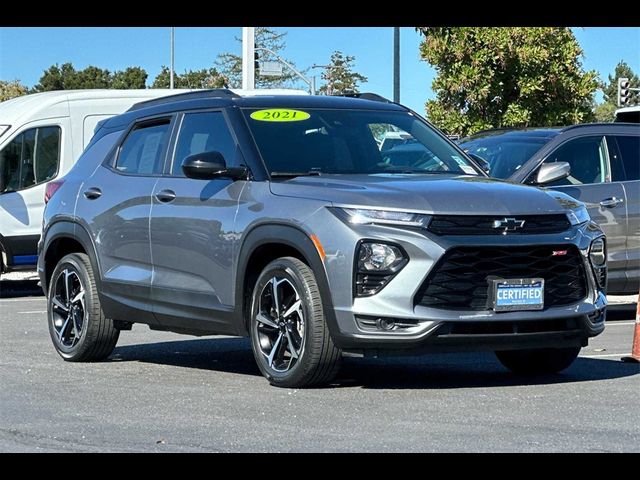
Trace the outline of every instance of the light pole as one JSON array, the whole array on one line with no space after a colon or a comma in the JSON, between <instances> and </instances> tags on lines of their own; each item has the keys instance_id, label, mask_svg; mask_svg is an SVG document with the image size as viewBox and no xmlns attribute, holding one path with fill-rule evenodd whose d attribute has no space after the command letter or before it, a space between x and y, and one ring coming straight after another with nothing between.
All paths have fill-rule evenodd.
<instances>
[{"instance_id":1,"label":"light pole","mask_svg":"<svg viewBox=\"0 0 640 480\"><path fill-rule=\"evenodd\" d=\"M251 90L255 89L255 63L254 65L255 57L255 27L243 27L242 42L242 88L246 90Z\"/></svg>"},{"instance_id":2,"label":"light pole","mask_svg":"<svg viewBox=\"0 0 640 480\"><path fill-rule=\"evenodd\" d=\"M309 86L311 95L316 95L315 88L315 81L312 79L310 80L297 70L290 64L279 56L278 54L271 50L263 47L259 47L254 49L259 52L259 50L266 51L273 55L280 62L286 66Z\"/></svg>"},{"instance_id":3,"label":"light pole","mask_svg":"<svg viewBox=\"0 0 640 480\"><path fill-rule=\"evenodd\" d=\"M397 103L400 102L400 27L394 27L393 44L393 101Z\"/></svg>"},{"instance_id":4,"label":"light pole","mask_svg":"<svg viewBox=\"0 0 640 480\"><path fill-rule=\"evenodd\" d=\"M175 27L171 27L170 32L170 89L174 89L174 45Z\"/></svg>"}]
</instances>

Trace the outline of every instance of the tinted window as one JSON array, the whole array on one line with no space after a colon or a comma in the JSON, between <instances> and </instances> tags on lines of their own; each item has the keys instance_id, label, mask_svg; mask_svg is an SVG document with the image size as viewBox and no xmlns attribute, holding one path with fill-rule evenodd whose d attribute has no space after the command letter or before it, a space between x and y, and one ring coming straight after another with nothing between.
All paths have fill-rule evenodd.
<instances>
[{"instance_id":1,"label":"tinted window","mask_svg":"<svg viewBox=\"0 0 640 480\"><path fill-rule=\"evenodd\" d=\"M217 151L223 155L228 165L234 163L236 144L221 112L206 112L204 113L191 113L184 116L176 147L172 169L172 175L183 176L181 166L184 159L191 155L204 152Z\"/></svg>"},{"instance_id":2,"label":"tinted window","mask_svg":"<svg viewBox=\"0 0 640 480\"><path fill-rule=\"evenodd\" d=\"M625 170L627 180L640 180L640 136L617 136L615 137Z\"/></svg>"},{"instance_id":3,"label":"tinted window","mask_svg":"<svg viewBox=\"0 0 640 480\"><path fill-rule=\"evenodd\" d=\"M49 180L57 174L60 156L60 146L61 128L57 127L44 127L27 130L16 137L0 152L0 192L21 190Z\"/></svg>"},{"instance_id":4,"label":"tinted window","mask_svg":"<svg viewBox=\"0 0 640 480\"><path fill-rule=\"evenodd\" d=\"M149 125L142 125L131 131L125 140L121 148L116 165L116 169L124 173L146 175L162 173L162 154L167 143L170 123L169 119L164 119Z\"/></svg>"},{"instance_id":5,"label":"tinted window","mask_svg":"<svg viewBox=\"0 0 640 480\"><path fill-rule=\"evenodd\" d=\"M566 162L570 164L570 174L567 178L548 184L553 186L562 185L572 185L601 183L606 181L608 170L606 151L604 137L600 136L574 139L564 144L548 156L543 163Z\"/></svg>"},{"instance_id":6,"label":"tinted window","mask_svg":"<svg viewBox=\"0 0 640 480\"><path fill-rule=\"evenodd\" d=\"M488 162L490 166L489 175L496 178L508 178L514 173L526 162L545 144L550 140L549 138L519 137L513 137L509 138L502 135L489 136L466 142L460 144L460 147L466 152L480 156Z\"/></svg>"},{"instance_id":7,"label":"tinted window","mask_svg":"<svg viewBox=\"0 0 640 480\"><path fill-rule=\"evenodd\" d=\"M433 173L478 175L478 171L461 154L424 122L407 112L354 110L346 109L312 109L296 110L270 109L261 111L245 110L245 116L269 173L306 173L312 171L332 174L424 174ZM273 111L273 116L267 115Z\"/></svg>"},{"instance_id":8,"label":"tinted window","mask_svg":"<svg viewBox=\"0 0 640 480\"><path fill-rule=\"evenodd\" d=\"M40 183L49 180L55 176L58 170L60 146L60 141L61 131L59 127L46 127L38 129L36 148L36 162L35 175L36 183Z\"/></svg>"}]
</instances>

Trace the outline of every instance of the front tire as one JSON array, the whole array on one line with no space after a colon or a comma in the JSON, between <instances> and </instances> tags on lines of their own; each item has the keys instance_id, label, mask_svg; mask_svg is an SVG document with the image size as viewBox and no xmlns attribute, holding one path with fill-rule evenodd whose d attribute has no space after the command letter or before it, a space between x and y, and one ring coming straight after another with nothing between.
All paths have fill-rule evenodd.
<instances>
[{"instance_id":1,"label":"front tire","mask_svg":"<svg viewBox=\"0 0 640 480\"><path fill-rule=\"evenodd\" d=\"M115 347L120 332L114 328L113 321L105 317L100 304L94 274L88 256L81 253L73 253L62 258L56 266L50 279L47 303L48 322L50 335L57 353L66 361L79 362L99 361L108 357Z\"/></svg>"},{"instance_id":2,"label":"front tire","mask_svg":"<svg viewBox=\"0 0 640 480\"><path fill-rule=\"evenodd\" d=\"M577 357L580 351L581 347L572 347L568 348L554 348L504 351L496 351L495 353L499 361L507 368L516 374L527 375L536 375L551 374L559 372L569 367Z\"/></svg>"},{"instance_id":3,"label":"front tire","mask_svg":"<svg viewBox=\"0 0 640 480\"><path fill-rule=\"evenodd\" d=\"M333 379L338 371L341 352L333 343L325 320L320 292L313 272L304 262L292 257L282 257L265 266L253 289L249 324L254 356L261 372L272 385L280 387L303 387L327 383Z\"/></svg>"}]
</instances>

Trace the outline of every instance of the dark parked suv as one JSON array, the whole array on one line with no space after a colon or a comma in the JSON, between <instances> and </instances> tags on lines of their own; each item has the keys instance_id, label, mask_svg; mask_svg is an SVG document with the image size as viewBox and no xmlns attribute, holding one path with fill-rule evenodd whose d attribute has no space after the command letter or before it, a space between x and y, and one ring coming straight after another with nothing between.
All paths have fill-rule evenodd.
<instances>
[{"instance_id":1,"label":"dark parked suv","mask_svg":"<svg viewBox=\"0 0 640 480\"><path fill-rule=\"evenodd\" d=\"M249 335L257 365L273 385L294 387L328 382L335 375L342 353L357 356L442 350L492 350L509 369L522 373L553 373L569 366L589 339L605 329L606 243L602 231L590 220L584 205L561 193L489 179L478 165L414 112L378 97L239 96L225 89L184 94L138 104L126 113L105 121L71 172L49 186L37 267L48 298L48 326L56 350L67 361L90 361L109 357L121 332L137 321L156 329L195 335ZM402 154L379 147L391 131L406 139Z\"/></svg>"}]
</instances>

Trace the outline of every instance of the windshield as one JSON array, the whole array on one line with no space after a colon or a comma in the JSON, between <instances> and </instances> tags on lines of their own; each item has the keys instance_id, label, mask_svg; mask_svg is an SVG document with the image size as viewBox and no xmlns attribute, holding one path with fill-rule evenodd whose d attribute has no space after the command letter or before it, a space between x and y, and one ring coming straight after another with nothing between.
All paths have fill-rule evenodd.
<instances>
[{"instance_id":1,"label":"windshield","mask_svg":"<svg viewBox=\"0 0 640 480\"><path fill-rule=\"evenodd\" d=\"M295 110L280 108L264 110L246 109L244 113L261 155L271 176L285 176L291 174L374 174L378 173L399 174L435 174L478 175L479 171L453 147L422 120L407 112L355 110L343 109L301 109Z\"/></svg>"},{"instance_id":2,"label":"windshield","mask_svg":"<svg viewBox=\"0 0 640 480\"><path fill-rule=\"evenodd\" d=\"M516 137L506 138L501 135L485 137L458 144L465 152L483 157L490 165L489 175L496 178L507 179L527 161L546 143L550 140L549 138L535 137Z\"/></svg>"}]
</instances>

